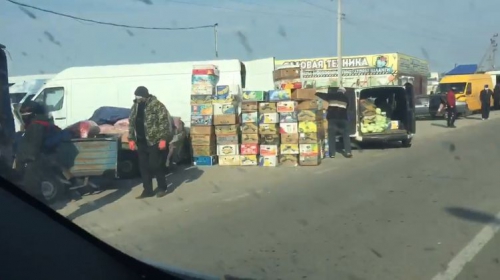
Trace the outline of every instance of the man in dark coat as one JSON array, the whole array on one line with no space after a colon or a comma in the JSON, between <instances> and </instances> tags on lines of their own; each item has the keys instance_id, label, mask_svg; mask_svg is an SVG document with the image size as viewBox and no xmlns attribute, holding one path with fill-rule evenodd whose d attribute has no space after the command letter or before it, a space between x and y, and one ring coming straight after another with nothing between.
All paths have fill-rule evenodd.
<instances>
[{"instance_id":1,"label":"man in dark coat","mask_svg":"<svg viewBox=\"0 0 500 280\"><path fill-rule=\"evenodd\" d=\"M319 92L315 94L320 98L328 102L329 105L327 110L328 132L328 136L329 154L330 158L334 158L336 153L336 138L337 134L341 134L343 138L343 142L345 154L345 157L352 158L351 147L351 142L348 127L348 115L347 110L350 105L347 97L345 88L340 87L337 91L338 92L324 93Z\"/></svg>"},{"instance_id":2,"label":"man in dark coat","mask_svg":"<svg viewBox=\"0 0 500 280\"><path fill-rule=\"evenodd\" d=\"M170 120L170 115L165 105L158 100L155 96L151 95L146 87L141 86L136 89L135 94L136 98L132 107L129 119L129 149L138 151L139 166L144 189L141 195L136 198L140 199L153 196L154 194L152 182L155 176L159 187L156 191L156 197L162 197L167 194L166 167L166 163L168 152L168 145L172 138L172 134Z\"/></svg>"},{"instance_id":3,"label":"man in dark coat","mask_svg":"<svg viewBox=\"0 0 500 280\"><path fill-rule=\"evenodd\" d=\"M489 89L488 85L485 85L483 90L480 93L481 108L482 116L482 120L486 120L489 119L490 109L491 103L491 99L493 92Z\"/></svg>"}]
</instances>

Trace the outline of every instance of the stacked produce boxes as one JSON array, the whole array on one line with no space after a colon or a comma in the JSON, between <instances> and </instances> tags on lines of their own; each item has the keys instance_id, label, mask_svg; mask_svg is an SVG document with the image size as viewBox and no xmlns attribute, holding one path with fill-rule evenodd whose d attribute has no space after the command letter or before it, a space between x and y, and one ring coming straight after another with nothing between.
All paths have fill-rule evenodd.
<instances>
[{"instance_id":1,"label":"stacked produce boxes","mask_svg":"<svg viewBox=\"0 0 500 280\"><path fill-rule=\"evenodd\" d=\"M298 89L302 88L301 73L301 67L286 67L284 68L278 69L273 72L273 77L275 89Z\"/></svg>"},{"instance_id":2,"label":"stacked produce boxes","mask_svg":"<svg viewBox=\"0 0 500 280\"><path fill-rule=\"evenodd\" d=\"M212 65L198 65L193 67L192 76L191 105L191 142L195 165L213 165L217 163L215 140L215 132L213 124L214 118L212 102L214 98L216 85L219 79L219 72L216 66Z\"/></svg>"},{"instance_id":3,"label":"stacked produce boxes","mask_svg":"<svg viewBox=\"0 0 500 280\"><path fill-rule=\"evenodd\" d=\"M297 107L298 103L296 101L292 101L292 93L290 89L285 90L277 90L270 93L270 99L277 101L277 111L279 115L279 139L280 143L279 150L280 151L279 160L280 165L285 166L298 166L298 160L299 149L298 140L298 132Z\"/></svg>"},{"instance_id":4,"label":"stacked produce boxes","mask_svg":"<svg viewBox=\"0 0 500 280\"><path fill-rule=\"evenodd\" d=\"M280 106L287 106L281 102L290 102L291 96L291 90L287 90L273 90L268 92L267 101L259 104L259 109L263 112L259 124L259 132L261 135L261 144L260 148L261 152L260 163L261 166L277 166L279 163L279 157L281 148L280 125L280 112L285 110L280 109Z\"/></svg>"},{"instance_id":5,"label":"stacked produce boxes","mask_svg":"<svg viewBox=\"0 0 500 280\"><path fill-rule=\"evenodd\" d=\"M299 101L297 116L298 121L299 139L299 148L300 152L299 159L299 164L305 166L312 166L319 165L324 155L324 136L325 138L323 115L322 101L317 98L315 89L298 89L293 91L292 95L292 99Z\"/></svg>"},{"instance_id":6,"label":"stacked produce boxes","mask_svg":"<svg viewBox=\"0 0 500 280\"><path fill-rule=\"evenodd\" d=\"M255 166L259 165L260 144L259 125L259 103L266 100L266 91L243 91L241 103L241 133L242 143L240 153L241 153L240 160L240 164L246 166Z\"/></svg>"},{"instance_id":7,"label":"stacked produce boxes","mask_svg":"<svg viewBox=\"0 0 500 280\"><path fill-rule=\"evenodd\" d=\"M240 143L239 132L238 107L235 99L236 95L231 94L231 86L217 86L216 99L213 104L214 116L214 120L217 148L217 154L219 158L219 165L224 166L231 166L240 165Z\"/></svg>"}]
</instances>

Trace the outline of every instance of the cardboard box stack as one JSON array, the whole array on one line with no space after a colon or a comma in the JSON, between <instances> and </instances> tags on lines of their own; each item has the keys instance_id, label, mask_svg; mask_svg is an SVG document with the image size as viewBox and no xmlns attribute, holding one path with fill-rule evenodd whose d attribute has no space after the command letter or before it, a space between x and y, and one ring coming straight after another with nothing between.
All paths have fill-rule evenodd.
<instances>
[{"instance_id":1,"label":"cardboard box stack","mask_svg":"<svg viewBox=\"0 0 500 280\"><path fill-rule=\"evenodd\" d=\"M195 165L215 165L217 162L215 140L215 132L213 124L214 118L212 102L214 98L216 85L219 79L219 72L216 66L212 65L194 65L192 73L191 108L191 129L190 134L191 138L191 142Z\"/></svg>"},{"instance_id":2,"label":"cardboard box stack","mask_svg":"<svg viewBox=\"0 0 500 280\"><path fill-rule=\"evenodd\" d=\"M241 102L241 137L242 141L240 153L241 153L240 164L246 166L255 166L259 165L260 144L259 125L259 106L260 102L265 101L267 96L265 91L249 91L245 90L242 95Z\"/></svg>"},{"instance_id":3,"label":"cardboard box stack","mask_svg":"<svg viewBox=\"0 0 500 280\"><path fill-rule=\"evenodd\" d=\"M232 91L230 86L225 85L223 86L217 86L217 91L213 106L215 131L216 136L217 152L219 159L219 165L224 166L231 166L240 165L240 143L239 132L238 107L236 101L237 93Z\"/></svg>"},{"instance_id":4,"label":"cardboard box stack","mask_svg":"<svg viewBox=\"0 0 500 280\"><path fill-rule=\"evenodd\" d=\"M298 137L297 102L292 100L292 92L289 88L285 90L274 90L269 93L270 100L276 101L276 110L279 115L279 135L277 135L277 144L279 144L279 164L283 166L298 166L298 156L299 152Z\"/></svg>"},{"instance_id":5,"label":"cardboard box stack","mask_svg":"<svg viewBox=\"0 0 500 280\"><path fill-rule=\"evenodd\" d=\"M297 106L298 110L297 114L299 135L299 164L305 166L315 166L320 164L323 157L324 148L323 147L325 134L324 130L323 111L323 102L316 97L316 89L298 89L293 91L291 98L299 102Z\"/></svg>"},{"instance_id":6,"label":"cardboard box stack","mask_svg":"<svg viewBox=\"0 0 500 280\"><path fill-rule=\"evenodd\" d=\"M276 69L273 73L273 78L275 86L275 89L298 89L302 88L301 73L301 67L285 67L287 68Z\"/></svg>"}]
</instances>

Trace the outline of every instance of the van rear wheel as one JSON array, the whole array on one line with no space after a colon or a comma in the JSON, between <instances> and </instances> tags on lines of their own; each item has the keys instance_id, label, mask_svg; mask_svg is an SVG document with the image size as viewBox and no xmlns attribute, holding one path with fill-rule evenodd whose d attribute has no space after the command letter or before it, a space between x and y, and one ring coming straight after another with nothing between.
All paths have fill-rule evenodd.
<instances>
[{"instance_id":1,"label":"van rear wheel","mask_svg":"<svg viewBox=\"0 0 500 280\"><path fill-rule=\"evenodd\" d=\"M406 148L410 148L412 146L411 139L408 139L400 141L402 142L402 147Z\"/></svg>"}]
</instances>

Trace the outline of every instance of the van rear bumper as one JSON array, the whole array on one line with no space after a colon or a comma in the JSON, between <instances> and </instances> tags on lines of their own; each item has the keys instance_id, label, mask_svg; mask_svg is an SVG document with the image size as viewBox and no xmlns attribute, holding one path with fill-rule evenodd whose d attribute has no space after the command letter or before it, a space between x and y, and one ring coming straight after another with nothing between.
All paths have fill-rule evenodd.
<instances>
[{"instance_id":1,"label":"van rear bumper","mask_svg":"<svg viewBox=\"0 0 500 280\"><path fill-rule=\"evenodd\" d=\"M409 134L405 133L392 133L390 134L379 133L375 134L366 134L356 138L356 140L360 141L361 142L386 142L401 141L410 139L413 137Z\"/></svg>"}]
</instances>

